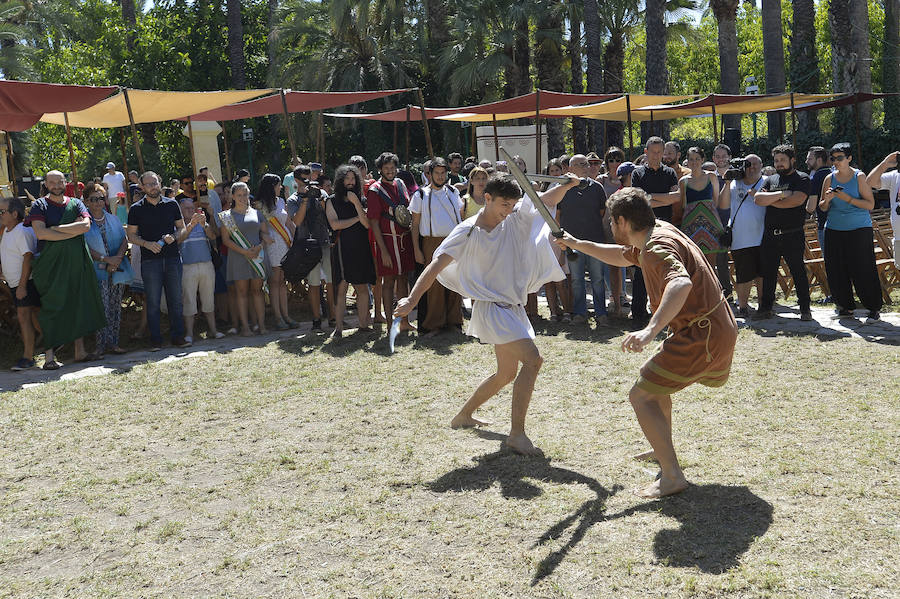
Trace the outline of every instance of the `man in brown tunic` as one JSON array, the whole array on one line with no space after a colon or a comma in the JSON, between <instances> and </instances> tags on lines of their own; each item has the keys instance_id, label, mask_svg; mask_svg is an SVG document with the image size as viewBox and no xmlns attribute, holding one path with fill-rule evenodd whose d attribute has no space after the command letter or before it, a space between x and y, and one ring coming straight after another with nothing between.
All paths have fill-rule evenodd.
<instances>
[{"instance_id":1,"label":"man in brown tunic","mask_svg":"<svg viewBox=\"0 0 900 599\"><path fill-rule=\"evenodd\" d=\"M635 457L657 459L661 469L660 477L652 484L636 492L643 497L659 497L680 492L688 485L677 460L672 440L671 417L671 394L696 382L713 387L725 385L729 375L737 334L736 321L723 295L715 273L697 246L674 226L654 219L649 195L639 188L625 188L611 195L607 203L614 238L620 245L599 244L578 240L567 235L557 243L595 257L613 266L635 265L642 268L654 315L645 328L627 335L622 344L623 351L641 352L667 325L670 332L655 355L644 364L629 396L640 425L654 451Z\"/></svg>"}]
</instances>

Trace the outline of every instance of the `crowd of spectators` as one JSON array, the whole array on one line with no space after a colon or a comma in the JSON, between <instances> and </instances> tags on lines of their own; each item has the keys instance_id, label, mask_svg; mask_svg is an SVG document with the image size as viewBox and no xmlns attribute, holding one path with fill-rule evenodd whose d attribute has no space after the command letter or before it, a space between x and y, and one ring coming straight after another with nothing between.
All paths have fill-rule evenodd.
<instances>
[{"instance_id":1,"label":"crowd of spectators","mask_svg":"<svg viewBox=\"0 0 900 599\"><path fill-rule=\"evenodd\" d=\"M290 314L289 278L282 264L294 250L314 255L319 260L303 277L314 333L343 336L349 289L353 286L360 332L389 321L397 298L404 296L440 244L460 222L474 217L485 203L485 185L494 172L508 172L508 164L454 154L427 161L420 178L401 168L399 157L386 151L378 157L371 172L364 157L354 155L328 178L321 164L292 160L293 169L284 175L266 173L251 191L249 171L241 170L230 183L212 181L207 169L163 182L155 172L119 172L111 161L104 176L85 184L68 181L60 171L47 172L40 198L0 198L0 266L15 303L24 353L12 370L32 369L40 345L44 348L44 369L60 368L56 353L63 344L74 342L76 361L98 360L106 353L124 353L120 342L121 314L125 293L141 304L141 323L133 337L147 339L151 352L164 346L162 319L166 315L170 344L182 348L194 343L197 315L202 313L207 339L236 335L251 336L300 326ZM633 185L649 193L657 219L674 223L701 248L738 318L772 319L779 265L784 260L791 274L802 320L811 320L811 301L804 257L806 220L815 219L829 284L837 318L849 317L856 306L854 290L869 319L878 319L882 300L872 240L873 189L889 189L895 261L900 237L898 151L889 155L867 175L854 167L851 144L809 148L803 173L794 148L783 144L773 149L770 167L752 153L735 166L730 148L720 143L708 162L701 147L682 149L678 143L651 136L638 160L628 162L622 149L610 146L604 154L566 155L549 160L543 172L559 176L568 171L586 182L567 192L554 217L575 237L601 243L613 241L605 201L616 190ZM641 268L615 268L578 252L568 261L560 251L558 258L568 280L547 285L544 290L552 320L583 327L592 318L597 326L607 326L610 317L630 318L641 327L650 317ZM401 327L428 336L462 331L467 310L462 297L435 282L419 306L416 326L404 319ZM532 319L540 318L534 294L525 309ZM758 306L751 311L749 300L756 285ZM90 353L83 340L91 335L96 340ZM587 285L591 285L593 313L589 312Z\"/></svg>"}]
</instances>

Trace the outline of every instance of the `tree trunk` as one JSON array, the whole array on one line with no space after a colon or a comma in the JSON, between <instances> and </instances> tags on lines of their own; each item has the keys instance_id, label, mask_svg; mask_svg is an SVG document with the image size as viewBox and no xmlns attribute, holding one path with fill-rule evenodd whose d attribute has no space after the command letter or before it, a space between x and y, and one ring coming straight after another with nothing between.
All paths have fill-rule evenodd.
<instances>
[{"instance_id":1,"label":"tree trunk","mask_svg":"<svg viewBox=\"0 0 900 599\"><path fill-rule=\"evenodd\" d=\"M852 46L856 52L856 66L857 92L872 93L871 58L869 43L869 25L868 4L866 0L852 0L850 4L850 18L854 26L850 29ZM859 104L859 117L861 127L872 128L872 101L867 101Z\"/></svg>"},{"instance_id":2,"label":"tree trunk","mask_svg":"<svg viewBox=\"0 0 900 599\"><path fill-rule=\"evenodd\" d=\"M226 19L228 34L228 53L232 79L232 84L235 89L246 89L245 61L241 12L241 0L227 0L227 15Z\"/></svg>"},{"instance_id":3,"label":"tree trunk","mask_svg":"<svg viewBox=\"0 0 900 599\"><path fill-rule=\"evenodd\" d=\"M717 20L718 34L718 49L720 69L720 89L723 94L741 94L738 61L738 49L736 27L736 16L738 5L738 0L712 0L710 4ZM724 115L724 127L740 129L741 115Z\"/></svg>"},{"instance_id":4,"label":"tree trunk","mask_svg":"<svg viewBox=\"0 0 900 599\"><path fill-rule=\"evenodd\" d=\"M450 39L450 30L447 22L448 16L448 7L445 0L426 0L427 27L429 50L433 58L437 57L443 47L447 44Z\"/></svg>"},{"instance_id":5,"label":"tree trunk","mask_svg":"<svg viewBox=\"0 0 900 599\"><path fill-rule=\"evenodd\" d=\"M619 32L611 32L604 50L604 70L606 74L604 80L603 93L620 93L624 91L622 83L624 74L624 36ZM621 121L607 121L607 146L617 146L624 149L624 127Z\"/></svg>"},{"instance_id":6,"label":"tree trunk","mask_svg":"<svg viewBox=\"0 0 900 599\"><path fill-rule=\"evenodd\" d=\"M833 92L838 93L851 93L856 91L856 56L853 50L851 38L847 33L850 29L850 0L831 0L829 4L829 26L831 31ZM853 131L853 108L845 106L834 109L834 134L843 135Z\"/></svg>"},{"instance_id":7,"label":"tree trunk","mask_svg":"<svg viewBox=\"0 0 900 599\"><path fill-rule=\"evenodd\" d=\"M882 64L882 92L887 93L895 93L900 92L900 47L900 0L885 0L885 9L884 42ZM884 99L885 113L885 125L888 130L895 131L900 127L900 100L896 97L888 97Z\"/></svg>"},{"instance_id":8,"label":"tree trunk","mask_svg":"<svg viewBox=\"0 0 900 599\"><path fill-rule=\"evenodd\" d=\"M548 12L538 23L534 59L539 87L544 90L562 92L564 87L563 54L563 49L560 42L562 38L562 20L553 12ZM547 135L547 156L542 156L542 162L546 163L547 158L560 156L565 150L563 138L563 123L561 119L545 119ZM537 165L542 171L544 165Z\"/></svg>"},{"instance_id":9,"label":"tree trunk","mask_svg":"<svg viewBox=\"0 0 900 599\"><path fill-rule=\"evenodd\" d=\"M601 94L603 89L602 36L597 0L583 0L583 10L587 64L587 93L592 94ZM603 142L603 136L602 132L603 122L591 118L588 130L588 150L603 150L599 147Z\"/></svg>"},{"instance_id":10,"label":"tree trunk","mask_svg":"<svg viewBox=\"0 0 900 599\"><path fill-rule=\"evenodd\" d=\"M568 41L567 50L570 58L571 76L571 93L580 94L584 92L582 62L581 23L576 14L570 17L570 36ZM587 127L584 119L572 118L573 144L575 153L586 153L588 148L587 141Z\"/></svg>"},{"instance_id":11,"label":"tree trunk","mask_svg":"<svg viewBox=\"0 0 900 599\"><path fill-rule=\"evenodd\" d=\"M666 62L667 42L667 29L665 25L665 0L646 0L645 20L646 40L654 40L655 43L648 43L646 49L646 79L645 88L647 94L668 94L668 74ZM665 139L668 135L668 120L655 123L643 122L641 128L642 142L652 135L660 135Z\"/></svg>"},{"instance_id":12,"label":"tree trunk","mask_svg":"<svg viewBox=\"0 0 900 599\"><path fill-rule=\"evenodd\" d=\"M819 74L818 61L815 40L816 36L815 27L815 8L813 0L792 0L793 10L793 32L790 48L790 69L791 91L795 92L814 93L819 92ZM798 128L802 131L813 131L819 129L817 111L797 111Z\"/></svg>"},{"instance_id":13,"label":"tree trunk","mask_svg":"<svg viewBox=\"0 0 900 599\"><path fill-rule=\"evenodd\" d=\"M134 0L120 0L122 12L123 20L126 26L126 43L129 51L133 51L136 32L136 10Z\"/></svg>"},{"instance_id":14,"label":"tree trunk","mask_svg":"<svg viewBox=\"0 0 900 599\"><path fill-rule=\"evenodd\" d=\"M513 49L516 67L515 74L515 95L520 95L531 93L533 89L530 78L530 46L529 23L527 19L524 19L518 23L516 28L517 34Z\"/></svg>"},{"instance_id":15,"label":"tree trunk","mask_svg":"<svg viewBox=\"0 0 900 599\"><path fill-rule=\"evenodd\" d=\"M783 32L781 20L781 7L780 0L762 0L762 8L761 12L763 41L764 65L766 84L766 93L783 93L785 89L785 66L783 40ZM783 137L785 132L784 117L783 113L767 113L769 140L779 140Z\"/></svg>"}]
</instances>

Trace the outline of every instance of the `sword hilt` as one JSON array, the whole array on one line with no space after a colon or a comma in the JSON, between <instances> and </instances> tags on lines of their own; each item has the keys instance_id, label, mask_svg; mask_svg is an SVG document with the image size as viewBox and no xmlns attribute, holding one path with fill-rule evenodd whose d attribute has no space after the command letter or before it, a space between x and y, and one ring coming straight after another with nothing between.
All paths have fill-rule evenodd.
<instances>
[{"instance_id":1,"label":"sword hilt","mask_svg":"<svg viewBox=\"0 0 900 599\"><path fill-rule=\"evenodd\" d=\"M573 261L577 260L577 256L573 249L566 247L565 252L566 256L569 261ZM558 229L560 230L551 232L554 237L561 238L564 236L565 232L563 229Z\"/></svg>"}]
</instances>

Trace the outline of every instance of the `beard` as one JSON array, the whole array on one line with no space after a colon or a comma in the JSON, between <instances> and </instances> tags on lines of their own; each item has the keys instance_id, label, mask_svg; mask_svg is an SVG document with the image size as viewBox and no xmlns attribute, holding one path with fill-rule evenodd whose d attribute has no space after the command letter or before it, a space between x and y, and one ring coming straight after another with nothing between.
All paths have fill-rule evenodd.
<instances>
[{"instance_id":1,"label":"beard","mask_svg":"<svg viewBox=\"0 0 900 599\"><path fill-rule=\"evenodd\" d=\"M668 160L664 158L661 161L663 164L671 168L674 168L676 164L676 160L674 159L670 159Z\"/></svg>"},{"instance_id":2,"label":"beard","mask_svg":"<svg viewBox=\"0 0 900 599\"><path fill-rule=\"evenodd\" d=\"M776 173L781 177L784 177L789 175L793 170L793 169L788 168L790 169L776 169Z\"/></svg>"}]
</instances>

